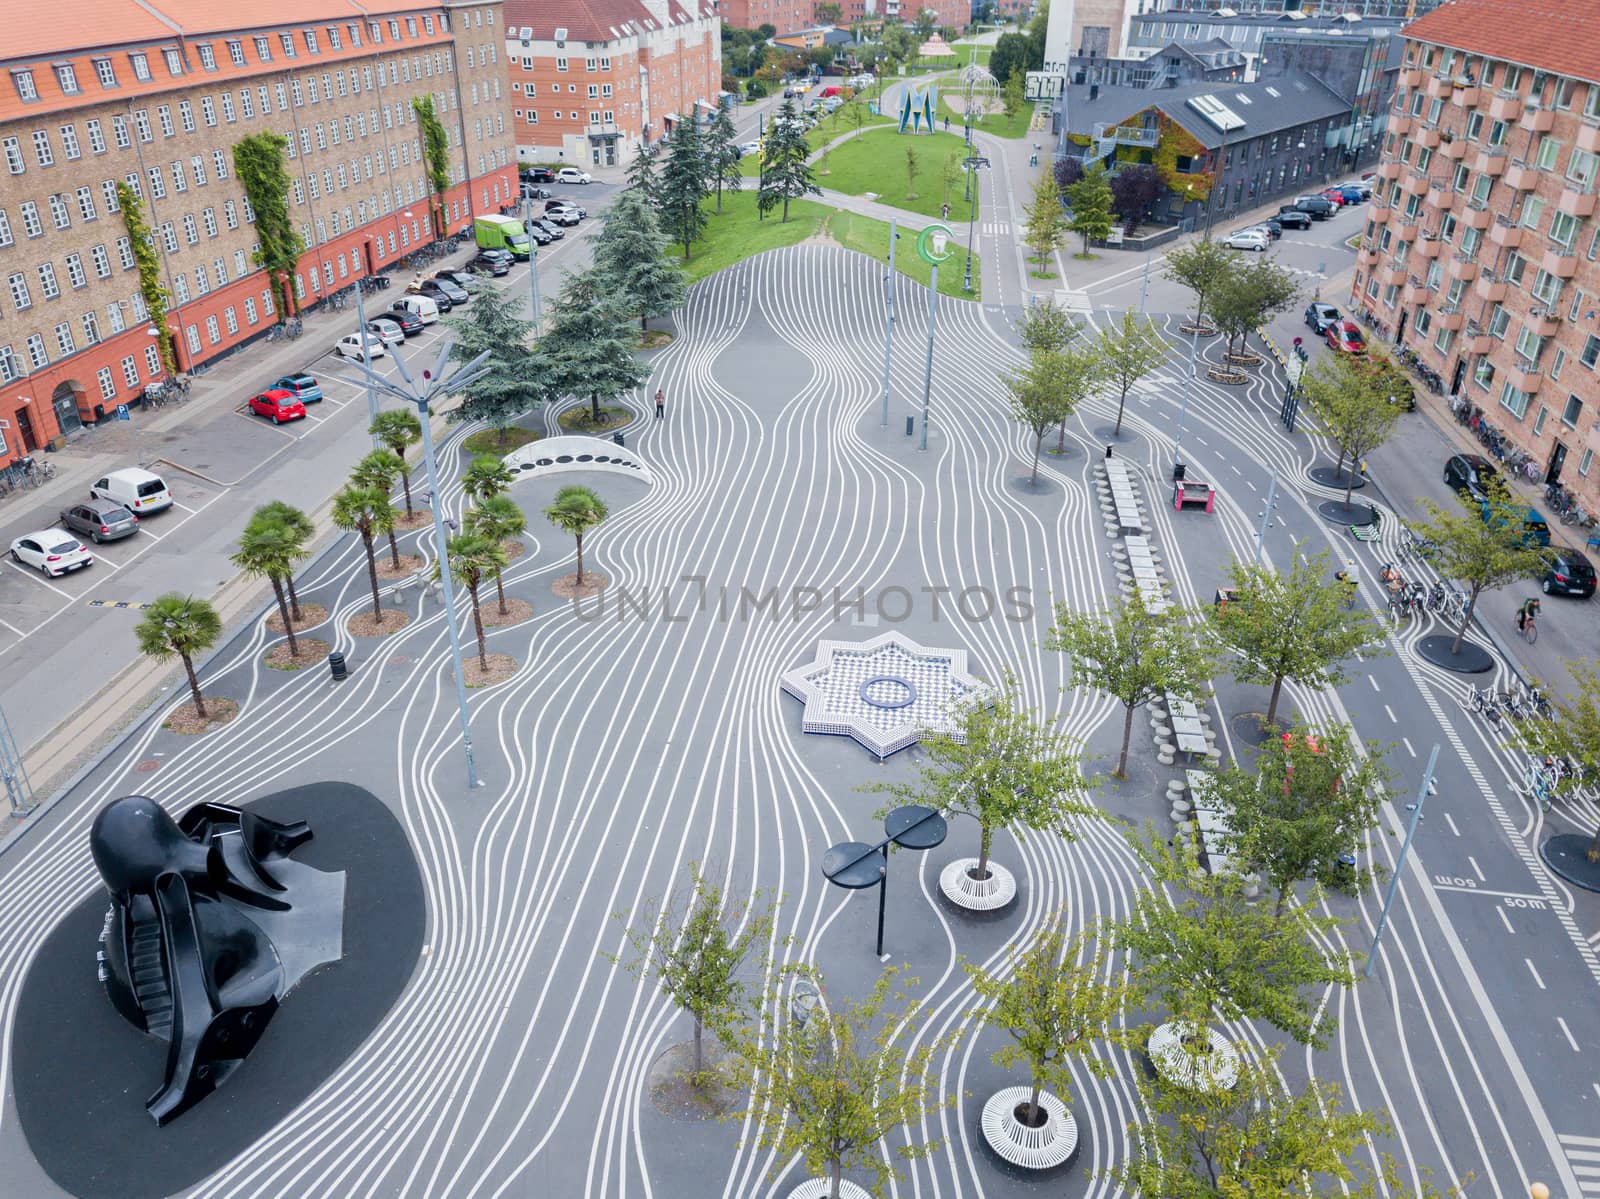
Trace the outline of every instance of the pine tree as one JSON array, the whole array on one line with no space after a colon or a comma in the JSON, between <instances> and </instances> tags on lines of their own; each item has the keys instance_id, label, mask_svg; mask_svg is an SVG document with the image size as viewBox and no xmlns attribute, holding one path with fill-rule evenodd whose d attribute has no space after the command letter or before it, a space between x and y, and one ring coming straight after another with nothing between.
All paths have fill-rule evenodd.
<instances>
[{"instance_id":1,"label":"pine tree","mask_svg":"<svg viewBox=\"0 0 1600 1199\"><path fill-rule=\"evenodd\" d=\"M626 189L636 192L648 203L654 205L656 201L655 192L657 184L655 155L649 147L641 142L636 154L626 173Z\"/></svg>"},{"instance_id":2,"label":"pine tree","mask_svg":"<svg viewBox=\"0 0 1600 1199\"><path fill-rule=\"evenodd\" d=\"M722 210L722 191L725 184L730 191L738 192L742 187L742 176L739 165L740 155L737 145L735 128L727 110L719 105L717 113L703 139L709 178L714 182L716 190L716 210L719 215Z\"/></svg>"},{"instance_id":3,"label":"pine tree","mask_svg":"<svg viewBox=\"0 0 1600 1199\"><path fill-rule=\"evenodd\" d=\"M627 298L617 294L609 282L593 268L579 275L569 275L552 307L552 318L539 347L551 365L550 385L552 393L589 397L594 422L602 421L601 402L639 385L649 376L649 368L635 358L637 337L632 328L632 315L626 308Z\"/></svg>"},{"instance_id":4,"label":"pine tree","mask_svg":"<svg viewBox=\"0 0 1600 1199\"><path fill-rule=\"evenodd\" d=\"M551 371L547 357L538 350L527 347L533 323L518 316L521 300L512 298L511 293L492 288L482 288L460 317L452 317L449 322L455 341L450 355L453 362L465 363L488 351L487 373L462 390L462 402L453 415L457 420L482 421L497 429L502 440L510 423L549 396Z\"/></svg>"},{"instance_id":5,"label":"pine tree","mask_svg":"<svg viewBox=\"0 0 1600 1199\"><path fill-rule=\"evenodd\" d=\"M593 266L605 278L607 287L632 309L644 330L649 318L667 314L683 303L687 285L683 270L665 256L666 240L659 228L654 210L640 191L631 188L623 192L605 216L602 232L593 243Z\"/></svg>"},{"instance_id":6,"label":"pine tree","mask_svg":"<svg viewBox=\"0 0 1600 1199\"><path fill-rule=\"evenodd\" d=\"M707 182L710 174L700 132L693 118L684 118L676 124L668 140L666 159L657 188L663 226L674 240L683 244L685 260L691 257L692 244L706 227L707 219L701 203L707 191Z\"/></svg>"},{"instance_id":7,"label":"pine tree","mask_svg":"<svg viewBox=\"0 0 1600 1199\"><path fill-rule=\"evenodd\" d=\"M764 147L763 172L757 206L764 215L782 202L783 221L787 221L790 200L808 194L821 195L808 162L809 148L792 99L785 100L774 119Z\"/></svg>"}]
</instances>

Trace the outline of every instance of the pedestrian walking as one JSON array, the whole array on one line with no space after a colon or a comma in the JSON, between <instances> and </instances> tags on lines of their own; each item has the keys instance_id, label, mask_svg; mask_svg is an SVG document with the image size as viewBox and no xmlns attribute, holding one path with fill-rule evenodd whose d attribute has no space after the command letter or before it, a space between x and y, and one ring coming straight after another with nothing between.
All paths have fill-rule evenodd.
<instances>
[{"instance_id":1,"label":"pedestrian walking","mask_svg":"<svg viewBox=\"0 0 1600 1199\"><path fill-rule=\"evenodd\" d=\"M947 202L942 205L942 219L948 221L950 213L950 206Z\"/></svg>"},{"instance_id":2,"label":"pedestrian walking","mask_svg":"<svg viewBox=\"0 0 1600 1199\"><path fill-rule=\"evenodd\" d=\"M664 419L664 392L659 388L655 395L655 415L657 420Z\"/></svg>"}]
</instances>

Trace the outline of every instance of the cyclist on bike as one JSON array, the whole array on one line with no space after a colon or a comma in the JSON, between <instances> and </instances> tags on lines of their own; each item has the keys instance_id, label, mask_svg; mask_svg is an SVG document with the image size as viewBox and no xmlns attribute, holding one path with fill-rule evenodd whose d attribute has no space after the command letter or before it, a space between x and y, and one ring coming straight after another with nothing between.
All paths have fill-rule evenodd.
<instances>
[{"instance_id":1,"label":"cyclist on bike","mask_svg":"<svg viewBox=\"0 0 1600 1199\"><path fill-rule=\"evenodd\" d=\"M1353 608L1358 594L1359 586L1358 571L1356 565L1353 561L1346 561L1345 568L1335 572L1335 579L1346 586L1347 592L1346 608Z\"/></svg>"},{"instance_id":2,"label":"cyclist on bike","mask_svg":"<svg viewBox=\"0 0 1600 1199\"><path fill-rule=\"evenodd\" d=\"M1528 598L1517 611L1517 627L1520 632L1526 632L1527 622L1538 617L1540 610L1540 602L1538 598Z\"/></svg>"}]
</instances>

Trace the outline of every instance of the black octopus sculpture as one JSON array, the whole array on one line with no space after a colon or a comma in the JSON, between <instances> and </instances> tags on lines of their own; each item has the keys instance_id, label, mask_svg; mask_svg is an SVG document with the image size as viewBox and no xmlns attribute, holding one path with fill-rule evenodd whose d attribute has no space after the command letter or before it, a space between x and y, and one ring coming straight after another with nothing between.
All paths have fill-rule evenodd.
<instances>
[{"instance_id":1,"label":"black octopus sculpture","mask_svg":"<svg viewBox=\"0 0 1600 1199\"><path fill-rule=\"evenodd\" d=\"M145 1106L158 1125L167 1124L224 1082L256 1044L283 997L307 970L327 959L330 929L335 959L342 922L342 875L327 875L286 859L313 836L307 823L282 824L221 803L201 803L176 821L156 802L140 795L113 800L97 817L90 833L91 852L112 899L103 938L101 978L116 1009L138 1029L169 1042L165 1080ZM312 885L319 879L335 879L334 912L311 913L312 947L300 943L284 955L274 938L306 941L305 913L296 918L296 883L322 907L328 906L328 887Z\"/></svg>"}]
</instances>

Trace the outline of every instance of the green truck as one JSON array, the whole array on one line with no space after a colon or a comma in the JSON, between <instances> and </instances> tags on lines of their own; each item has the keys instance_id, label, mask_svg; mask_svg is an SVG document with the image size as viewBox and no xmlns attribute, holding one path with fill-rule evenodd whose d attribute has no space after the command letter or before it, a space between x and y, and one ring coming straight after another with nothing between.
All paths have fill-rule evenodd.
<instances>
[{"instance_id":1,"label":"green truck","mask_svg":"<svg viewBox=\"0 0 1600 1199\"><path fill-rule=\"evenodd\" d=\"M532 252L531 240L519 220L513 217L496 215L477 217L474 224L476 245L482 249L503 249L509 251L516 259L527 260Z\"/></svg>"}]
</instances>

